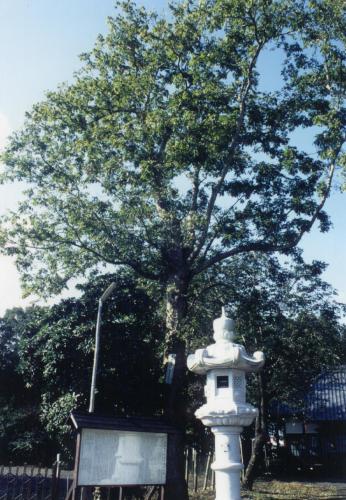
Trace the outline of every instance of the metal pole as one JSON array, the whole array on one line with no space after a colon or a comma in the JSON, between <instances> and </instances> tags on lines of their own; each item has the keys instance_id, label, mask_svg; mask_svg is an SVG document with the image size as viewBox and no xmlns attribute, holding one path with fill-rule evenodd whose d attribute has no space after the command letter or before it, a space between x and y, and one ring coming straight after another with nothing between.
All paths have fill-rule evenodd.
<instances>
[{"instance_id":1,"label":"metal pole","mask_svg":"<svg viewBox=\"0 0 346 500\"><path fill-rule=\"evenodd\" d=\"M95 335L95 345L93 366L91 386L90 395L89 409L89 413L93 413L94 411L95 396L96 388L96 384L98 364L100 345L100 339L101 319L103 302L106 300L114 289L116 285L113 281L110 286L104 292L99 300L96 328Z\"/></svg>"},{"instance_id":2,"label":"metal pole","mask_svg":"<svg viewBox=\"0 0 346 500\"><path fill-rule=\"evenodd\" d=\"M89 413L93 413L94 411L95 394L98 363L99 352L100 338L101 315L102 311L102 306L103 304L100 298L98 309L96 329L95 336L95 343L94 356L92 376L90 395Z\"/></svg>"}]
</instances>

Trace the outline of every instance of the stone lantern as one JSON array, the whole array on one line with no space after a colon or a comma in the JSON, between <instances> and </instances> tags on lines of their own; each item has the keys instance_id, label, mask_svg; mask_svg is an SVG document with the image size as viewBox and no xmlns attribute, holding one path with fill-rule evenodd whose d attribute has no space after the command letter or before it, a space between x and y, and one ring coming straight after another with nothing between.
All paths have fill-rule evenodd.
<instances>
[{"instance_id":1,"label":"stone lantern","mask_svg":"<svg viewBox=\"0 0 346 500\"><path fill-rule=\"evenodd\" d=\"M214 336L215 343L203 349L199 349L193 354L188 356L187 363L189 370L199 374L207 374L205 389L206 403L195 412L196 417L202 420L203 424L210 427L215 437L215 462L211 465L215 472L216 500L240 500L240 472L243 467L240 455L239 437L243 427L251 424L259 411L246 401L246 386L245 373L260 370L264 363L264 354L256 351L252 357L247 354L244 347L233 342L234 334L234 321L226 316L222 307L222 316L213 321Z\"/></svg>"}]
</instances>

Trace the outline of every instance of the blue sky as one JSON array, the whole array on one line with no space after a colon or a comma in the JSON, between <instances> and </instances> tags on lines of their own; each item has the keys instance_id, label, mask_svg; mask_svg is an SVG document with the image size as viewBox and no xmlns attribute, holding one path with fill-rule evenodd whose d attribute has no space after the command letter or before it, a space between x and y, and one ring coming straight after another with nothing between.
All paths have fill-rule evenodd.
<instances>
[{"instance_id":1,"label":"blue sky","mask_svg":"<svg viewBox=\"0 0 346 500\"><path fill-rule=\"evenodd\" d=\"M47 90L54 90L60 82L73 79L73 72L80 67L79 54L91 49L98 33L106 33L106 18L114 13L114 0L0 0L0 147L4 142L7 133L20 127L23 122L25 111L29 110L34 103L42 99ZM334 192L327 205L327 210L331 216L333 227L328 233L321 235L316 228L309 234L304 237L302 244L306 260L319 259L330 264L323 277L339 291L340 299L346 302L346 262L344 249L346 244L346 194ZM18 275L15 270L12 260L6 257L0 257L0 315L9 307L30 303L21 301ZM269 51L260 63L266 68L263 86L275 85L279 76L276 63L276 55ZM9 208L13 207L21 188L17 185L10 187L0 187L0 213ZM151 1L146 0L141 3L162 13L168 12L167 2L160 0ZM296 140L311 151L308 134L302 132L297 134Z\"/></svg>"}]
</instances>

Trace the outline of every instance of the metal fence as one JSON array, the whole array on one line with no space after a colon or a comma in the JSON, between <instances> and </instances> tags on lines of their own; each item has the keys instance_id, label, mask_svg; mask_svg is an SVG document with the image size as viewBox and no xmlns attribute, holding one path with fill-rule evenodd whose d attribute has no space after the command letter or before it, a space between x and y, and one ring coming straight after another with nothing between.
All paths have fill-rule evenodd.
<instances>
[{"instance_id":1,"label":"metal fence","mask_svg":"<svg viewBox=\"0 0 346 500\"><path fill-rule=\"evenodd\" d=\"M22 466L0 465L0 500L64 500L73 482L73 471L61 470L60 463L56 462L52 468L26 465ZM185 476L190 490L195 492L215 488L215 479L214 472L211 468L211 464L214 458L212 453L207 453L198 452L194 447L187 447L185 451ZM79 487L76 497L79 500L114 500L132 498L143 498L152 500L161 496L160 490L153 487L147 489L146 493L140 492L144 488L139 488L137 493L135 488L111 488L103 487L96 490L92 488L84 488L84 494Z\"/></svg>"},{"instance_id":2,"label":"metal fence","mask_svg":"<svg viewBox=\"0 0 346 500\"><path fill-rule=\"evenodd\" d=\"M64 499L72 481L72 471L60 471L59 464L55 464L52 468L23 465L25 466L0 465L0 500L62 500Z\"/></svg>"}]
</instances>

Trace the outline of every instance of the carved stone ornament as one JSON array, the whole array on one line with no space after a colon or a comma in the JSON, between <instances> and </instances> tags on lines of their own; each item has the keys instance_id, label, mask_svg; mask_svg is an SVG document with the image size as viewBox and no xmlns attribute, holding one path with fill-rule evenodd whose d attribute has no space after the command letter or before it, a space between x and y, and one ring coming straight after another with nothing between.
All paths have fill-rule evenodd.
<instances>
[{"instance_id":1,"label":"carved stone ornament","mask_svg":"<svg viewBox=\"0 0 346 500\"><path fill-rule=\"evenodd\" d=\"M246 387L245 372L255 372L261 369L264 363L264 354L258 350L250 357L246 352L244 347L233 342L235 330L234 321L226 316L224 308L222 308L222 315L213 322L214 337L215 343L197 351L188 357L187 362L188 369L198 374L207 374L205 389L206 403L195 412L196 417L202 420L203 424L210 427L215 436L215 455L216 459L212 466L215 471L216 487L216 500L240 500L240 477L239 473L243 467L240 457L239 436L243 427L251 424L259 411L246 401Z\"/></svg>"},{"instance_id":2,"label":"carved stone ornament","mask_svg":"<svg viewBox=\"0 0 346 500\"><path fill-rule=\"evenodd\" d=\"M249 372L257 371L261 369L264 363L264 356L263 352L257 351L251 357L246 353L245 348L241 345L233 343L234 333L234 321L226 317L224 308L222 308L222 316L213 321L214 336L215 343L203 349L197 349L195 353L188 356L187 363L188 369L199 374L204 374L209 370L217 368L234 368Z\"/></svg>"}]
</instances>

